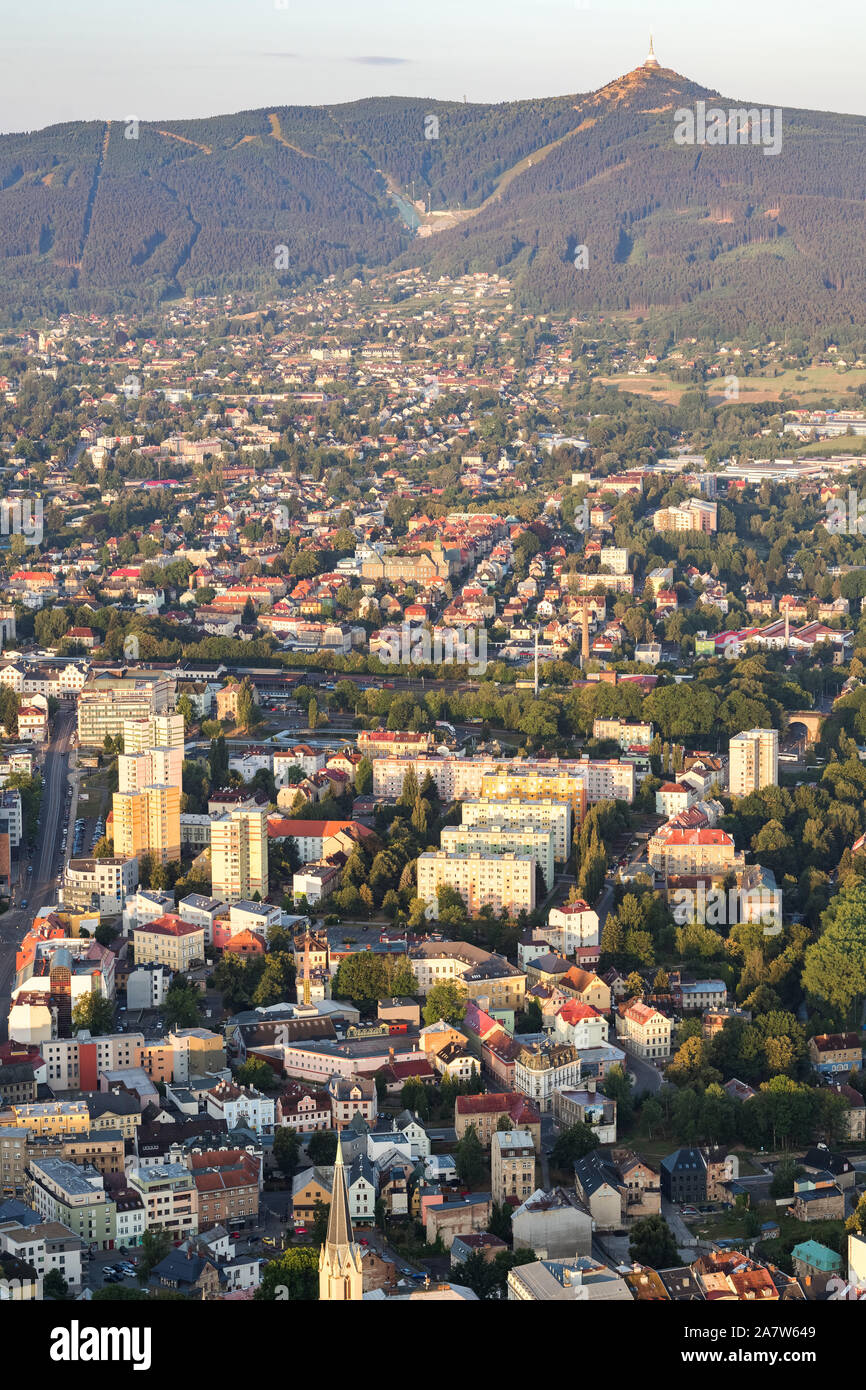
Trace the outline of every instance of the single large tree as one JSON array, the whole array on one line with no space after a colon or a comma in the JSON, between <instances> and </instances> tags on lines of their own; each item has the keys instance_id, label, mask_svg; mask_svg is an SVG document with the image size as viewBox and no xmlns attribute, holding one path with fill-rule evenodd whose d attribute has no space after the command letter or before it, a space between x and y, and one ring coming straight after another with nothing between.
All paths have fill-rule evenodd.
<instances>
[{"instance_id":1,"label":"single large tree","mask_svg":"<svg viewBox=\"0 0 866 1390\"><path fill-rule=\"evenodd\" d=\"M452 1025L457 1025L464 1019L466 1011L465 996L454 981L445 981L432 986L427 996L426 1002L422 1011L425 1024L429 1025L442 1020Z\"/></svg>"},{"instance_id":2,"label":"single large tree","mask_svg":"<svg viewBox=\"0 0 866 1390\"><path fill-rule=\"evenodd\" d=\"M662 1269L674 1266L680 1263L676 1241L665 1219L659 1215L652 1215L636 1222L631 1231L629 1246L629 1254L631 1259L655 1269Z\"/></svg>"}]
</instances>

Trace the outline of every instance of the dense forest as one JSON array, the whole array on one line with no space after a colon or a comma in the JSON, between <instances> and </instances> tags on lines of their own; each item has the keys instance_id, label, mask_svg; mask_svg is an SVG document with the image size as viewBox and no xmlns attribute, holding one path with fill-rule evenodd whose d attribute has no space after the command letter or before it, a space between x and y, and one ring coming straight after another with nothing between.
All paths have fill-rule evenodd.
<instances>
[{"instance_id":1,"label":"dense forest","mask_svg":"<svg viewBox=\"0 0 866 1390\"><path fill-rule=\"evenodd\" d=\"M680 331L748 332L754 324L800 332L866 323L866 252L862 233L866 192L866 121L858 117L799 111L782 112L781 147L773 158L758 145L693 146L676 144L674 112L702 98L722 107L739 107L668 70L640 69L592 94L492 105L382 97L329 108L284 107L185 122L69 124L0 138L0 286L10 309L106 308L126 301L152 305L169 294L237 289L263 293L377 265L425 263L442 273L497 269L514 278L520 301L533 310L649 314L670 319ZM433 209L463 214L459 224L434 236L413 240L389 193L399 193Z\"/></svg>"}]
</instances>

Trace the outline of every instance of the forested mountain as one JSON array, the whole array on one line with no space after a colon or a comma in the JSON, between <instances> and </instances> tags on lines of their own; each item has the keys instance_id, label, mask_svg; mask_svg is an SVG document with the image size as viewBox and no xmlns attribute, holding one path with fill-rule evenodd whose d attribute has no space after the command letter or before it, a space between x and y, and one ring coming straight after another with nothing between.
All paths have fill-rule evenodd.
<instances>
[{"instance_id":1,"label":"forested mountain","mask_svg":"<svg viewBox=\"0 0 866 1390\"><path fill-rule=\"evenodd\" d=\"M702 98L725 109L761 104L718 97L668 69L641 67L594 93L494 106L382 97L333 107L283 107L187 122L69 124L0 138L0 296L11 313L154 303L165 296L238 287L268 292L366 266L426 264L438 271L499 270L513 278L520 301L533 308L587 313L596 309L672 315L680 325L744 333L752 324L779 330L866 324L866 118L790 110L783 113L781 150L769 157L760 145L680 145L674 141L675 111ZM454 219L424 218L436 234L416 238L398 213L393 192Z\"/></svg>"}]
</instances>

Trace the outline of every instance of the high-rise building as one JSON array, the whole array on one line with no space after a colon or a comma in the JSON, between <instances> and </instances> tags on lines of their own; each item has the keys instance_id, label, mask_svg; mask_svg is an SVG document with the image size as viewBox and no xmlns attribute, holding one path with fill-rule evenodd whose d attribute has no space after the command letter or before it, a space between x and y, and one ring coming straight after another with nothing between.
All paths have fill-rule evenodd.
<instances>
[{"instance_id":1,"label":"high-rise building","mask_svg":"<svg viewBox=\"0 0 866 1390\"><path fill-rule=\"evenodd\" d=\"M78 737L82 745L102 745L107 734L113 738L121 734L125 721L148 721L152 715L166 715L174 699L175 681L157 674L138 670L134 674L118 676L110 675L98 676L88 680L78 695Z\"/></svg>"},{"instance_id":2,"label":"high-rise building","mask_svg":"<svg viewBox=\"0 0 866 1390\"><path fill-rule=\"evenodd\" d=\"M123 858L135 856L140 860L142 855L151 855L161 863L180 859L180 787L152 785L134 791L118 792L113 795L113 837L115 854Z\"/></svg>"},{"instance_id":3,"label":"high-rise building","mask_svg":"<svg viewBox=\"0 0 866 1390\"><path fill-rule=\"evenodd\" d=\"M174 748L183 749L185 740L183 715L178 713L159 714L155 713L146 718L138 719L124 719L123 730L124 752L129 753L144 751L153 748Z\"/></svg>"},{"instance_id":4,"label":"high-rise building","mask_svg":"<svg viewBox=\"0 0 866 1390\"><path fill-rule=\"evenodd\" d=\"M417 895L428 904L433 918L438 918L437 890L446 884L459 892L471 914L475 914L482 906L489 905L497 912L505 911L514 916L522 910L533 912L536 902L535 879L536 862L531 854L507 852L497 855L475 851L462 854L454 854L442 850L425 852L417 859Z\"/></svg>"},{"instance_id":5,"label":"high-rise building","mask_svg":"<svg viewBox=\"0 0 866 1390\"><path fill-rule=\"evenodd\" d=\"M212 892L215 897L229 903L251 899L256 892L264 899L268 889L268 842L266 810L235 809L213 817L211 824L211 868Z\"/></svg>"},{"instance_id":6,"label":"high-rise building","mask_svg":"<svg viewBox=\"0 0 866 1390\"><path fill-rule=\"evenodd\" d=\"M184 747L184 727L182 714L154 714L145 719L124 721L122 731L124 752L119 759L119 790L138 790L147 785L167 785L182 788L182 770Z\"/></svg>"},{"instance_id":7,"label":"high-rise building","mask_svg":"<svg viewBox=\"0 0 866 1390\"><path fill-rule=\"evenodd\" d=\"M440 838L440 848L450 855L466 855L478 851L485 856L509 853L531 856L542 873L547 891L551 891L554 885L554 840L551 832L526 825L518 826L492 820L484 826L452 826L443 828Z\"/></svg>"},{"instance_id":8,"label":"high-rise building","mask_svg":"<svg viewBox=\"0 0 866 1390\"><path fill-rule=\"evenodd\" d=\"M778 732L773 729L754 729L741 732L731 739L729 745L729 790L732 796L746 796L765 787L778 785Z\"/></svg>"},{"instance_id":9,"label":"high-rise building","mask_svg":"<svg viewBox=\"0 0 866 1390\"><path fill-rule=\"evenodd\" d=\"M120 754L118 758L118 790L122 793L140 791L150 786L174 786L180 788L182 780L182 750L163 747L140 752Z\"/></svg>"},{"instance_id":10,"label":"high-rise building","mask_svg":"<svg viewBox=\"0 0 866 1390\"><path fill-rule=\"evenodd\" d=\"M477 799L462 801L462 825L467 827L499 824L544 830L552 833L554 841L554 858L556 862L565 862L572 848L572 814L570 801L555 801L550 798L515 798L509 800Z\"/></svg>"}]
</instances>

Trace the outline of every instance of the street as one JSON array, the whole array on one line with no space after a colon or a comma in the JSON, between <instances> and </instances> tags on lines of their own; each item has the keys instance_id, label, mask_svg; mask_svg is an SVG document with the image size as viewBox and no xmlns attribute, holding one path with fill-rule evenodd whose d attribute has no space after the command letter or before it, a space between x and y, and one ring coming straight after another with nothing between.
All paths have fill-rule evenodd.
<instances>
[{"instance_id":1,"label":"street","mask_svg":"<svg viewBox=\"0 0 866 1390\"><path fill-rule=\"evenodd\" d=\"M10 910L0 918L0 1039L6 1040L9 1001L14 974L17 946L32 922L36 910L57 900L56 876L61 866L60 839L66 811L66 786L70 745L76 725L75 707L62 707L56 715L42 770L43 782L40 826L32 858L22 851L18 866L18 884L12 896ZM28 901L26 910L19 907L22 900ZM27 873L28 863L32 863L33 873Z\"/></svg>"}]
</instances>

